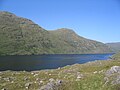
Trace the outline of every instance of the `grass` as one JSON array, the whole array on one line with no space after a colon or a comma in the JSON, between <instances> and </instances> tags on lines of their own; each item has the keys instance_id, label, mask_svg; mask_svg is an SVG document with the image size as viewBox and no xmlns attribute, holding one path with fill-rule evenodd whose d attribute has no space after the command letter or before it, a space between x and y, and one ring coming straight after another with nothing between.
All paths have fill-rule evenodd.
<instances>
[{"instance_id":1,"label":"grass","mask_svg":"<svg viewBox=\"0 0 120 90\"><path fill-rule=\"evenodd\" d=\"M64 67L60 69L43 70L39 71L28 72L24 71L5 71L0 73L0 89L4 89L3 88L10 90L26 90L26 88L25 84L27 83L31 83L29 90L36 90L45 85L49 82L49 79L53 78L55 80L62 80L63 82L62 86L58 89L61 90L119 90L119 85L113 85L109 83L105 84L105 80L104 79L106 70L110 69L110 67L115 66L120 66L120 62L119 57L118 59L116 55L116 60L115 60L97 61L84 64L77 64L69 66ZM83 76L81 79L78 79L77 77L79 74ZM6 79L9 78L9 80Z\"/></svg>"}]
</instances>

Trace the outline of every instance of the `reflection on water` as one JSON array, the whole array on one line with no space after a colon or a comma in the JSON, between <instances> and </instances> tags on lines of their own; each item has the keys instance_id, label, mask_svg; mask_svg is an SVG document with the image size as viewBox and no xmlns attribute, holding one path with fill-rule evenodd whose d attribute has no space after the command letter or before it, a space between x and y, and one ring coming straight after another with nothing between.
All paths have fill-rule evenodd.
<instances>
[{"instance_id":1,"label":"reflection on water","mask_svg":"<svg viewBox=\"0 0 120 90\"><path fill-rule=\"evenodd\" d=\"M111 54L74 54L70 55L66 54L68 55L62 54L64 55L46 55L30 56L1 56L0 59L0 69L1 71L8 70L14 70L19 71L24 70L31 71L35 70L48 69L52 69L65 66L67 65L71 65L77 63L85 63L90 61L99 60L105 60L109 58L109 56L113 55Z\"/></svg>"}]
</instances>

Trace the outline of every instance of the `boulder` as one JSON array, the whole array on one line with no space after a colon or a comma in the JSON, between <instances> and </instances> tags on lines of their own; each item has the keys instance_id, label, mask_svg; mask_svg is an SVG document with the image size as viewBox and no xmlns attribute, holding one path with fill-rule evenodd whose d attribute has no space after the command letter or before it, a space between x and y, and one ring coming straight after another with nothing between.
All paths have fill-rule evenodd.
<instances>
[{"instance_id":1,"label":"boulder","mask_svg":"<svg viewBox=\"0 0 120 90\"><path fill-rule=\"evenodd\" d=\"M120 73L120 66L114 66L112 67L108 70L107 70L105 74L106 76L110 76L116 73Z\"/></svg>"},{"instance_id":2,"label":"boulder","mask_svg":"<svg viewBox=\"0 0 120 90\"><path fill-rule=\"evenodd\" d=\"M115 85L120 84L120 66L112 66L110 69L105 72L105 76L107 76L103 79L105 80L105 84L107 84L109 82L113 85Z\"/></svg>"},{"instance_id":3,"label":"boulder","mask_svg":"<svg viewBox=\"0 0 120 90\"><path fill-rule=\"evenodd\" d=\"M51 82L48 83L40 88L39 90L55 90L56 86L55 88L55 83Z\"/></svg>"},{"instance_id":4,"label":"boulder","mask_svg":"<svg viewBox=\"0 0 120 90\"><path fill-rule=\"evenodd\" d=\"M28 89L29 89L29 88L33 83L34 82L29 82L25 84L25 88Z\"/></svg>"},{"instance_id":5,"label":"boulder","mask_svg":"<svg viewBox=\"0 0 120 90\"><path fill-rule=\"evenodd\" d=\"M115 80L112 81L111 84L114 85L120 84L120 75L116 77Z\"/></svg>"},{"instance_id":6,"label":"boulder","mask_svg":"<svg viewBox=\"0 0 120 90\"><path fill-rule=\"evenodd\" d=\"M60 80L49 79L50 82L43 86L39 89L37 90L58 90L61 85L63 82L64 81Z\"/></svg>"}]
</instances>

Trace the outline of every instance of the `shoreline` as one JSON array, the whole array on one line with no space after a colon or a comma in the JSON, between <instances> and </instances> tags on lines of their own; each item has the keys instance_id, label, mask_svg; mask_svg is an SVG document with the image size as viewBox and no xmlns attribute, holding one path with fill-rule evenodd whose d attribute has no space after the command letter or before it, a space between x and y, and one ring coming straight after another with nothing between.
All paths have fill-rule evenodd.
<instances>
[{"instance_id":1,"label":"shoreline","mask_svg":"<svg viewBox=\"0 0 120 90\"><path fill-rule=\"evenodd\" d=\"M6 71L0 72L0 89L17 90L17 89L22 90L26 89L31 90L46 90L47 87L48 88L53 88L51 89L47 89L48 90L86 90L107 90L115 90L117 89L115 88L120 86L120 83L117 81L115 81L120 74L116 72L115 74L113 73L111 74L113 75L109 77L110 74L107 74L114 71L109 71L112 70L116 70L120 65L120 59L118 58L115 60L101 60L93 61L88 63L80 64L68 65L64 67L55 69L31 71L32 72L22 71ZM112 82L117 82L114 84L112 84ZM105 81L108 80L110 81Z\"/></svg>"},{"instance_id":2,"label":"shoreline","mask_svg":"<svg viewBox=\"0 0 120 90\"><path fill-rule=\"evenodd\" d=\"M96 54L94 55L99 54L117 54L113 52L112 53L108 52L109 53L86 53L74 54L68 54L70 53L66 54L32 54L28 55L30 54L20 55L0 55L0 57L5 56L36 56L49 55L85 55L83 54L87 55Z\"/></svg>"}]
</instances>

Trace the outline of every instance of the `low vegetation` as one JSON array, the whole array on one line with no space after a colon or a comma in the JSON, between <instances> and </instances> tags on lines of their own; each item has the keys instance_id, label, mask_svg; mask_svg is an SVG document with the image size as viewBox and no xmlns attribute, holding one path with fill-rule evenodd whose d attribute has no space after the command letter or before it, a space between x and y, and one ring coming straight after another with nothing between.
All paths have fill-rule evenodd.
<instances>
[{"instance_id":1,"label":"low vegetation","mask_svg":"<svg viewBox=\"0 0 120 90\"><path fill-rule=\"evenodd\" d=\"M77 64L56 69L47 70L33 71L29 72L25 71L1 71L0 74L0 89L3 90L120 90L120 54L116 54L110 59L112 60L89 62L85 64ZM29 55L36 54L34 55L41 54L71 54L92 53L101 53L112 52L111 48L110 48L106 45L100 42L95 41L87 39L77 35L73 30L67 29L64 28L53 31L48 31L46 30L34 23L30 20L24 18L18 17L15 15L11 13L7 12L0 12L0 55Z\"/></svg>"},{"instance_id":2,"label":"low vegetation","mask_svg":"<svg viewBox=\"0 0 120 90\"><path fill-rule=\"evenodd\" d=\"M6 71L0 72L0 89L3 90L120 90L120 54L117 54L112 57L114 58L109 60L103 61L98 61L90 62L83 64L77 64L69 66L69 65L62 68L47 70L34 71L30 72L24 71Z\"/></svg>"},{"instance_id":3,"label":"low vegetation","mask_svg":"<svg viewBox=\"0 0 120 90\"><path fill-rule=\"evenodd\" d=\"M120 52L120 42L115 42L117 43L106 43L106 45L108 45L111 49L112 47L112 51L116 52Z\"/></svg>"},{"instance_id":4,"label":"low vegetation","mask_svg":"<svg viewBox=\"0 0 120 90\"><path fill-rule=\"evenodd\" d=\"M92 40L87 39L77 35L75 32L69 29L63 28L56 30L52 31L48 31L44 29L30 20L28 19L22 18L15 15L11 13L7 12L0 12L0 55L29 55L48 54L71 54L96 53L101 53L112 52L112 50L106 45L100 42L99 42Z\"/></svg>"}]
</instances>

